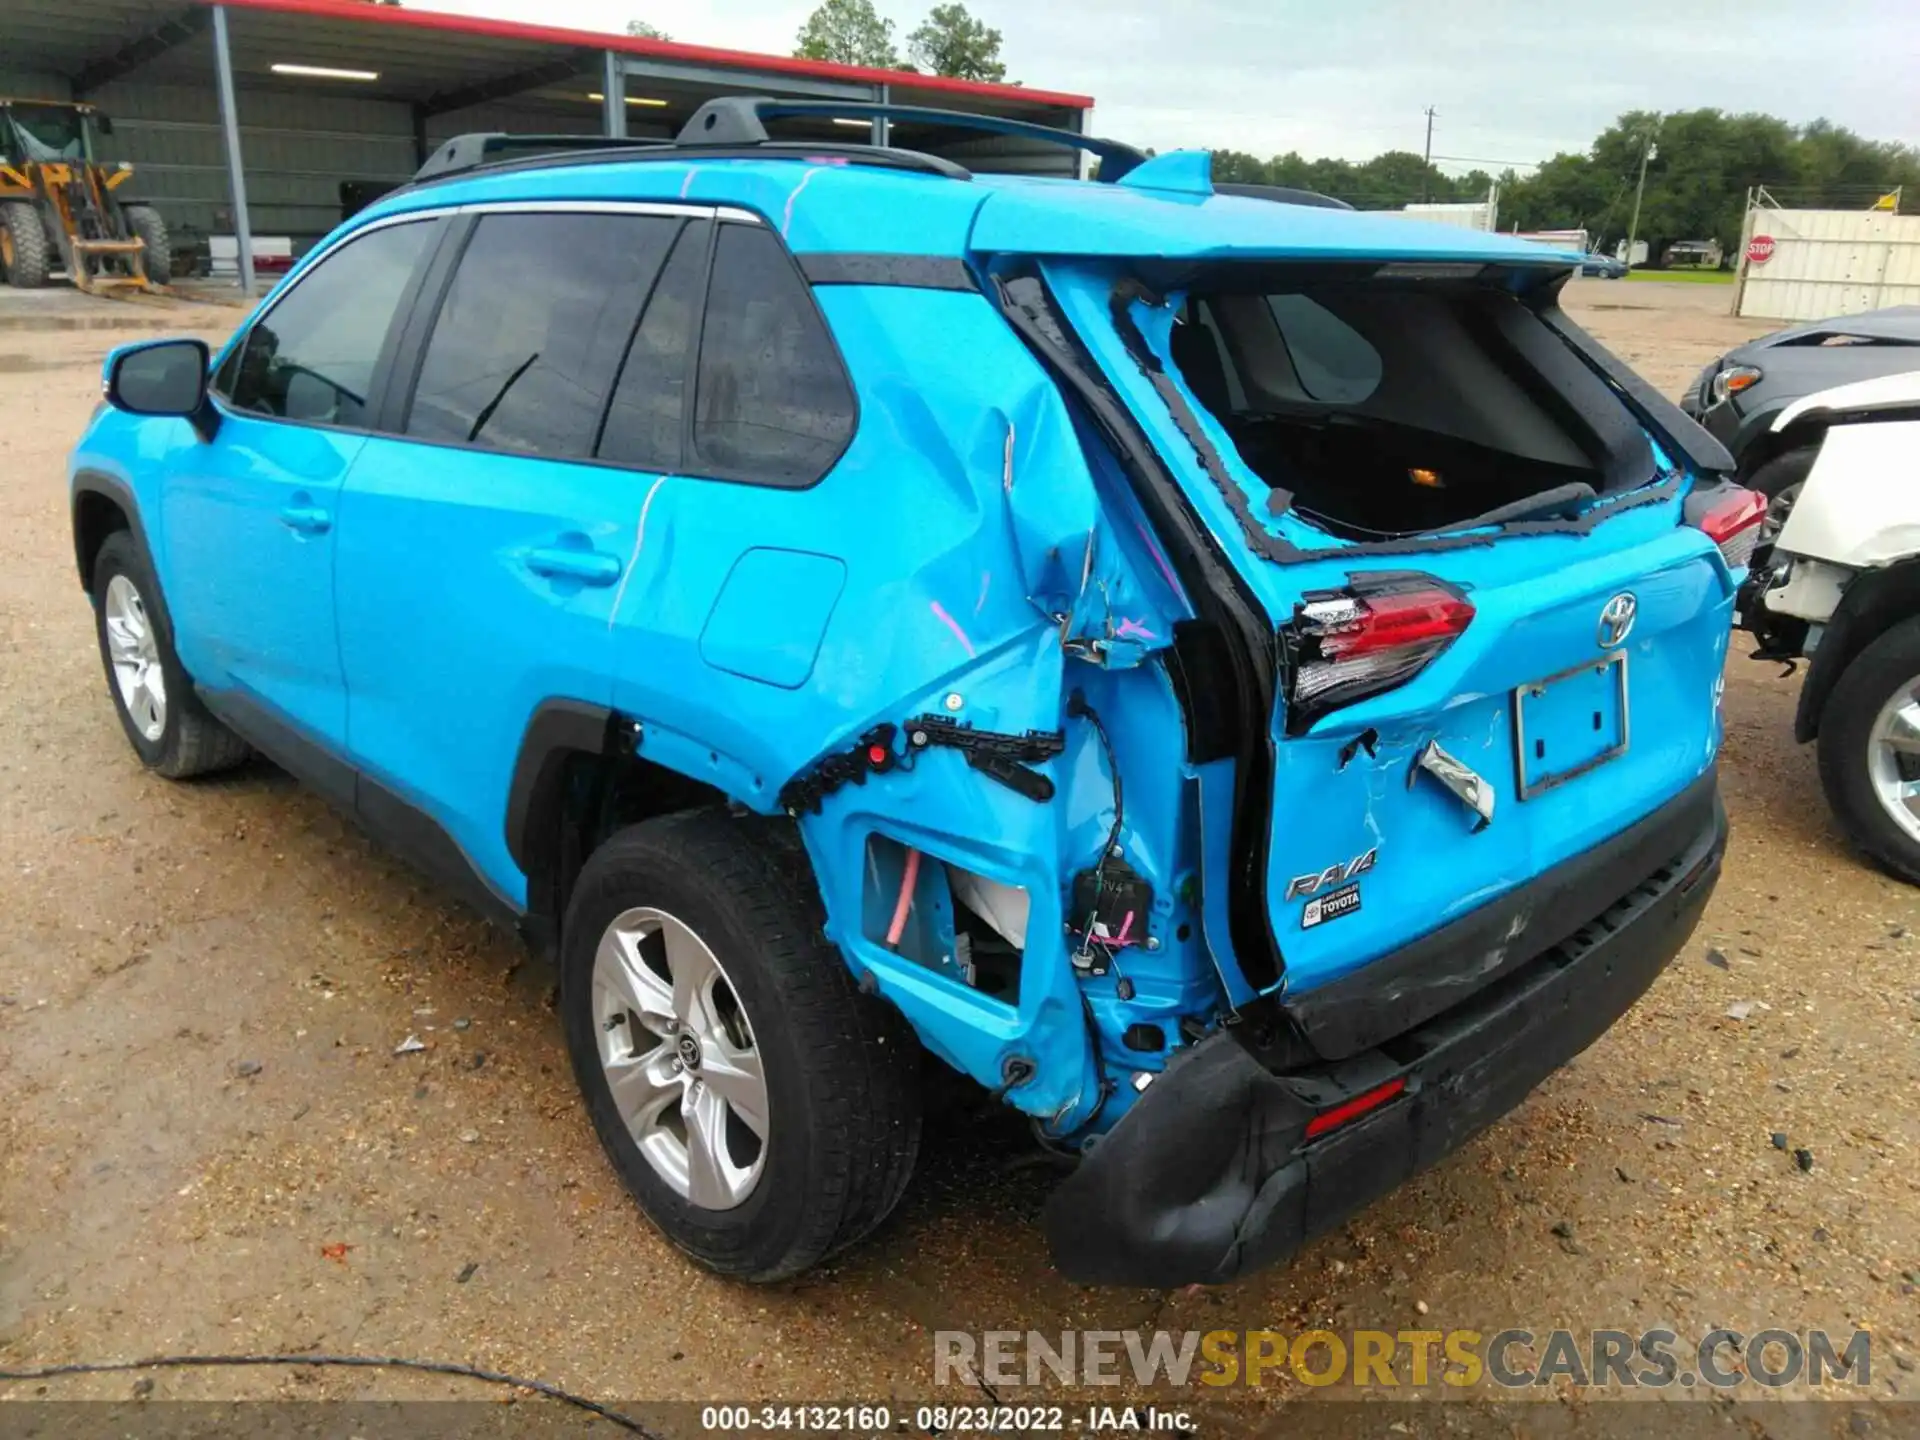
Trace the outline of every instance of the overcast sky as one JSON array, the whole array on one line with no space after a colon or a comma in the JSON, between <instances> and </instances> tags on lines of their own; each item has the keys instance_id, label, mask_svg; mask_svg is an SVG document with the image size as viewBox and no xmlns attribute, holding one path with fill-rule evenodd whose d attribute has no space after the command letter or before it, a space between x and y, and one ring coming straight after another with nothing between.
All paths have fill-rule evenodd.
<instances>
[{"instance_id":1,"label":"overcast sky","mask_svg":"<svg viewBox=\"0 0 1920 1440\"><path fill-rule=\"evenodd\" d=\"M1620 112L1633 108L1762 110L1800 123L1823 115L1873 138L1920 143L1920 0L1349 0L968 0L972 13L1001 30L1010 76L1036 86L1090 94L1096 98L1096 130L1136 144L1364 158L1386 149L1421 150L1427 105L1437 109L1434 154L1469 158L1485 168L1536 161L1562 149L1580 150ZM601 30L622 30L628 18L645 18L682 41L787 54L814 0L407 0L411 6ZM900 43L935 0L875 0Z\"/></svg>"}]
</instances>

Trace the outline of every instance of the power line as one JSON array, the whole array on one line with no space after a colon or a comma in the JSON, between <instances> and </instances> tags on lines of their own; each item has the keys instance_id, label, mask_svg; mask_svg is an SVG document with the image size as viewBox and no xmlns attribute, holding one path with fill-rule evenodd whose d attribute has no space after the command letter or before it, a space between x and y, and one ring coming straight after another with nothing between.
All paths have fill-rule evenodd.
<instances>
[{"instance_id":1,"label":"power line","mask_svg":"<svg viewBox=\"0 0 1920 1440\"><path fill-rule=\"evenodd\" d=\"M1496 165L1516 169L1528 169L1537 168L1544 162L1450 155L1434 154L1429 158L1434 161Z\"/></svg>"}]
</instances>

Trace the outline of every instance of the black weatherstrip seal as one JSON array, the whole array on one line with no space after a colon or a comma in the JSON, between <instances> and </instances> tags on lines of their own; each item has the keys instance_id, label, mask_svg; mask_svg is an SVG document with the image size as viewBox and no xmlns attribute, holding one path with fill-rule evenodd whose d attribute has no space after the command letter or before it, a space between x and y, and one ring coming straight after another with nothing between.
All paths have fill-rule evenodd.
<instances>
[{"instance_id":1,"label":"black weatherstrip seal","mask_svg":"<svg viewBox=\"0 0 1920 1440\"><path fill-rule=\"evenodd\" d=\"M1537 535L1584 536L1605 521L1626 511L1674 498L1685 479L1679 473L1630 493L1606 499L1567 519L1506 522L1471 533L1421 533L1391 539L1304 550L1268 530L1255 515L1245 490L1235 481L1181 391L1130 315L1130 306L1136 301L1158 308L1165 299L1135 279L1117 284L1110 301L1113 323L1126 348L1166 406L1177 427L1193 447L1201 467L1236 516L1248 547L1261 557L1276 563L1444 552L1485 547L1504 539ZM1582 355L1600 369L1599 357Z\"/></svg>"},{"instance_id":2,"label":"black weatherstrip seal","mask_svg":"<svg viewBox=\"0 0 1920 1440\"><path fill-rule=\"evenodd\" d=\"M979 293L979 286L971 270L960 259L885 253L839 253L815 252L796 255L805 278L814 286L855 285L927 289Z\"/></svg>"},{"instance_id":3,"label":"black weatherstrip seal","mask_svg":"<svg viewBox=\"0 0 1920 1440\"><path fill-rule=\"evenodd\" d=\"M1242 487L1233 479L1183 394L1132 318L1131 305L1137 301L1155 309L1164 306L1166 299L1134 279L1122 280L1112 292L1109 303L1113 324L1128 352L1161 399L1175 423L1194 450L1201 467L1236 516L1248 546L1260 557L1279 564L1298 559L1304 552L1266 529L1253 513L1250 500Z\"/></svg>"},{"instance_id":4,"label":"black weatherstrip seal","mask_svg":"<svg viewBox=\"0 0 1920 1440\"><path fill-rule=\"evenodd\" d=\"M1037 276L996 280L996 296L1003 315L1052 374L1080 401L1088 418L1103 433L1132 482L1135 493L1203 621L1221 642L1207 648L1222 659L1219 692L1207 697L1222 714L1218 727L1230 735L1236 770L1229 857L1229 932L1241 971L1254 989L1264 990L1282 977L1285 963L1271 925L1266 890L1274 753L1270 727L1278 690L1278 642L1262 608L1122 400L1060 316L1050 293ZM1191 688L1175 676L1177 690L1191 699ZM1188 713L1189 725L1204 718Z\"/></svg>"}]
</instances>

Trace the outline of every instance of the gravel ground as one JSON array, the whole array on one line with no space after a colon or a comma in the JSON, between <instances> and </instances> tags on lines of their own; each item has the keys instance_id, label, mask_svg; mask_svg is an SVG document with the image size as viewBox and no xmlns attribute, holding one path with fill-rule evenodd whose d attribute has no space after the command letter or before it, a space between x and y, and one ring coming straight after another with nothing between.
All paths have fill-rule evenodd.
<instances>
[{"instance_id":1,"label":"gravel ground","mask_svg":"<svg viewBox=\"0 0 1920 1440\"><path fill-rule=\"evenodd\" d=\"M1916 1378L1885 1357L1915 1347L1916 1175L1919 902L1850 854L1825 812L1812 758L1789 734L1797 681L1737 657L1729 663L1724 787L1734 832L1725 875L1696 940L1617 1029L1469 1147L1280 1269L1229 1287L1172 1293L1076 1288L1052 1274L1034 1219L1050 1179L1002 1121L958 1107L936 1121L921 1171L899 1213L874 1240L795 1284L751 1290L696 1271L654 1233L619 1192L575 1100L545 974L511 940L445 899L285 777L260 764L211 783L173 785L138 768L111 713L72 561L62 479L64 453L98 396L98 363L112 333L0 330L0 923L0 1366L167 1351L330 1350L461 1359L616 1398L882 1398L930 1393L932 1329L1474 1327L1873 1328L1876 1394L1914 1396ZM1719 288L1587 282L1574 287L1574 311L1670 394L1714 353L1763 328L1725 318ZM177 1397L473 1395L460 1382L355 1372L163 1372L154 1394ZM59 1396L128 1396L130 1377L60 1382ZM1809 1173L1769 1141L1775 1130L1813 1155ZM409 1033L429 1048L395 1056Z\"/></svg>"}]
</instances>

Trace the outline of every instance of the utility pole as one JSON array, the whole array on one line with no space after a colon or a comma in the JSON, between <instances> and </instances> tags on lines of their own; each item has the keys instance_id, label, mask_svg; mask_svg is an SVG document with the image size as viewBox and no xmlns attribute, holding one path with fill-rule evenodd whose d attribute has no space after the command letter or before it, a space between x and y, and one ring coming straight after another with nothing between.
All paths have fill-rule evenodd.
<instances>
[{"instance_id":1,"label":"utility pole","mask_svg":"<svg viewBox=\"0 0 1920 1440\"><path fill-rule=\"evenodd\" d=\"M1431 146L1434 120L1436 115L1434 107L1430 106L1425 109L1426 125L1426 136L1423 157L1423 203L1431 200L1430 176L1431 172Z\"/></svg>"},{"instance_id":2,"label":"utility pole","mask_svg":"<svg viewBox=\"0 0 1920 1440\"><path fill-rule=\"evenodd\" d=\"M1660 120L1656 116L1645 137L1632 215L1624 258L1625 263L1631 270L1633 263L1634 248L1641 209L1648 163L1658 152L1653 139Z\"/></svg>"}]
</instances>

